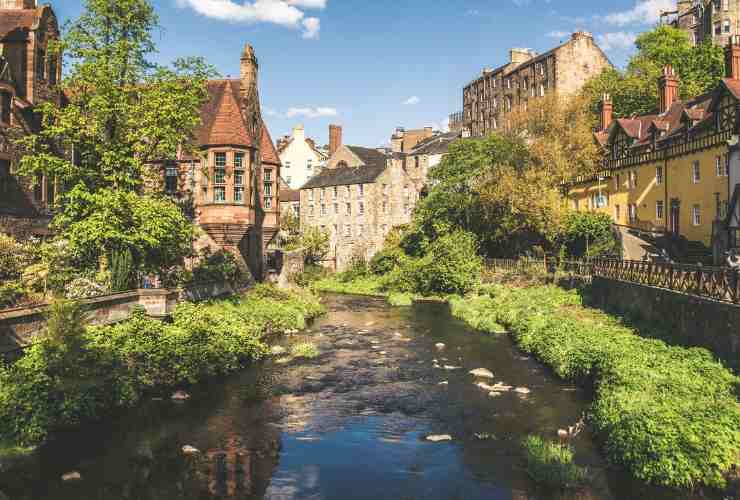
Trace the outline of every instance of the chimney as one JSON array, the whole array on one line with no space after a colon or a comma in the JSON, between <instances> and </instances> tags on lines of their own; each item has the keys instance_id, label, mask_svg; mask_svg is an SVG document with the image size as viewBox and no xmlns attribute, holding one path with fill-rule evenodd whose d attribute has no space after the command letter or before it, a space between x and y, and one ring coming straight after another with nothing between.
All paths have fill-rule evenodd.
<instances>
[{"instance_id":1,"label":"chimney","mask_svg":"<svg viewBox=\"0 0 740 500\"><path fill-rule=\"evenodd\" d=\"M600 130L606 130L611 124L613 120L613 104L611 98L609 94L603 94L601 104L601 113Z\"/></svg>"},{"instance_id":2,"label":"chimney","mask_svg":"<svg viewBox=\"0 0 740 500\"><path fill-rule=\"evenodd\" d=\"M37 8L37 4L36 0L13 0L9 1L7 0L2 8L9 10L29 10Z\"/></svg>"},{"instance_id":3,"label":"chimney","mask_svg":"<svg viewBox=\"0 0 740 500\"><path fill-rule=\"evenodd\" d=\"M740 79L740 36L734 35L730 37L727 47L725 49L725 61L726 77L730 79Z\"/></svg>"},{"instance_id":4,"label":"chimney","mask_svg":"<svg viewBox=\"0 0 740 500\"><path fill-rule=\"evenodd\" d=\"M293 128L293 139L296 141L304 141L305 139L305 132L304 125L301 124Z\"/></svg>"},{"instance_id":5,"label":"chimney","mask_svg":"<svg viewBox=\"0 0 740 500\"><path fill-rule=\"evenodd\" d=\"M332 156L342 145L342 127L338 125L329 125L329 155Z\"/></svg>"},{"instance_id":6,"label":"chimney","mask_svg":"<svg viewBox=\"0 0 740 500\"><path fill-rule=\"evenodd\" d=\"M510 63L520 64L524 63L536 56L536 53L529 49L523 48L511 48L510 51Z\"/></svg>"},{"instance_id":7,"label":"chimney","mask_svg":"<svg viewBox=\"0 0 740 500\"><path fill-rule=\"evenodd\" d=\"M664 113L668 111L674 102L678 101L679 82L674 69L671 65L666 65L663 69L663 74L659 80L659 92L660 106L659 113Z\"/></svg>"},{"instance_id":8,"label":"chimney","mask_svg":"<svg viewBox=\"0 0 740 500\"><path fill-rule=\"evenodd\" d=\"M240 89L243 111L245 115L252 137L257 139L261 134L261 118L259 97L258 90L258 72L259 66L252 45L246 44L240 60Z\"/></svg>"},{"instance_id":9,"label":"chimney","mask_svg":"<svg viewBox=\"0 0 740 500\"><path fill-rule=\"evenodd\" d=\"M391 139L391 146L392 152L397 153L403 152L404 146L405 129L402 127L397 127Z\"/></svg>"}]
</instances>

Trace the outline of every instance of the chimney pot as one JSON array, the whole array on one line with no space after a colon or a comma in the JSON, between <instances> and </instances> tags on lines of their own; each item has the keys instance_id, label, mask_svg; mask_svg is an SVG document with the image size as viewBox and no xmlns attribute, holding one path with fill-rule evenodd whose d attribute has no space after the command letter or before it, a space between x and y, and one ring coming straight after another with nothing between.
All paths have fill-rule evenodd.
<instances>
[{"instance_id":1,"label":"chimney pot","mask_svg":"<svg viewBox=\"0 0 740 500\"><path fill-rule=\"evenodd\" d=\"M613 105L610 94L603 94L602 98L601 107L601 121L600 126L601 130L605 130L609 128L613 120Z\"/></svg>"},{"instance_id":2,"label":"chimney pot","mask_svg":"<svg viewBox=\"0 0 740 500\"><path fill-rule=\"evenodd\" d=\"M673 104L678 101L679 91L679 80L672 65L666 65L663 69L663 74L659 81L659 89L660 107L659 112L662 114L668 111Z\"/></svg>"},{"instance_id":3,"label":"chimney pot","mask_svg":"<svg viewBox=\"0 0 740 500\"><path fill-rule=\"evenodd\" d=\"M329 125L329 155L332 156L342 145L342 127L338 125Z\"/></svg>"},{"instance_id":4,"label":"chimney pot","mask_svg":"<svg viewBox=\"0 0 740 500\"><path fill-rule=\"evenodd\" d=\"M726 77L732 79L740 79L740 36L734 35L730 37L727 47L725 49L725 61Z\"/></svg>"}]
</instances>

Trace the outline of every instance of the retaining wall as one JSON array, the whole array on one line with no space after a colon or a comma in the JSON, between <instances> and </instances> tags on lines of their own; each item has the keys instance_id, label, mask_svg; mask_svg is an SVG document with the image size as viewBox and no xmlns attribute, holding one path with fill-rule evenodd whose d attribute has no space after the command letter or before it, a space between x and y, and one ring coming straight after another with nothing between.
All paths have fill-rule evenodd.
<instances>
[{"instance_id":1,"label":"retaining wall","mask_svg":"<svg viewBox=\"0 0 740 500\"><path fill-rule=\"evenodd\" d=\"M594 276L591 288L594 305L603 309L638 315L648 321L658 323L671 334L671 340L682 345L704 347L710 350L736 370L740 368L740 306L649 286Z\"/></svg>"},{"instance_id":2,"label":"retaining wall","mask_svg":"<svg viewBox=\"0 0 740 500\"><path fill-rule=\"evenodd\" d=\"M215 297L231 294L237 291L233 286L227 283L207 283L179 289L142 289L102 296L81 301L87 306L91 324L99 325L115 323L129 318L136 307L143 307L150 317L163 318L171 314L178 303L184 301L200 301ZM37 306L0 311L0 358L13 359L21 354L22 349L33 343L35 338L43 333L46 323L45 314L49 304L42 304Z\"/></svg>"}]
</instances>

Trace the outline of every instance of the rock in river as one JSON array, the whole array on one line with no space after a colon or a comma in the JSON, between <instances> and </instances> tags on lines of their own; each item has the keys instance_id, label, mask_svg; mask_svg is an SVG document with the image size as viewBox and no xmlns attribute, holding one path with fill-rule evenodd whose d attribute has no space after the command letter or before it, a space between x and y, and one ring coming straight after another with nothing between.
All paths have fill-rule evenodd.
<instances>
[{"instance_id":1,"label":"rock in river","mask_svg":"<svg viewBox=\"0 0 740 500\"><path fill-rule=\"evenodd\" d=\"M435 442L451 441L453 436L446 434L442 435L431 435L426 437L426 440L431 442Z\"/></svg>"},{"instance_id":2,"label":"rock in river","mask_svg":"<svg viewBox=\"0 0 740 500\"><path fill-rule=\"evenodd\" d=\"M468 372L472 375L476 377L493 379L494 375L491 371L484 368L479 368Z\"/></svg>"},{"instance_id":3,"label":"rock in river","mask_svg":"<svg viewBox=\"0 0 740 500\"><path fill-rule=\"evenodd\" d=\"M79 481L83 478L82 477L80 473L76 471L72 471L74 472L69 472L62 475L61 477L62 481L66 482L71 481Z\"/></svg>"},{"instance_id":4,"label":"rock in river","mask_svg":"<svg viewBox=\"0 0 740 500\"><path fill-rule=\"evenodd\" d=\"M271 349L271 354L275 356L278 356L283 354L287 351L284 347L275 345Z\"/></svg>"},{"instance_id":5,"label":"rock in river","mask_svg":"<svg viewBox=\"0 0 740 500\"><path fill-rule=\"evenodd\" d=\"M444 369L448 371L458 370L462 369L462 367L456 366L446 365L445 364Z\"/></svg>"},{"instance_id":6,"label":"rock in river","mask_svg":"<svg viewBox=\"0 0 740 500\"><path fill-rule=\"evenodd\" d=\"M436 343L435 345L436 349L441 350L445 349L445 347L446 347L444 343Z\"/></svg>"},{"instance_id":7,"label":"rock in river","mask_svg":"<svg viewBox=\"0 0 740 500\"><path fill-rule=\"evenodd\" d=\"M524 394L524 395L532 393L531 392L531 390L527 388L523 387L518 387L514 389L514 393L515 392L519 394Z\"/></svg>"},{"instance_id":8,"label":"rock in river","mask_svg":"<svg viewBox=\"0 0 740 500\"><path fill-rule=\"evenodd\" d=\"M175 401L185 401L189 399L190 399L190 395L184 391L180 390L179 390L172 394L171 399Z\"/></svg>"},{"instance_id":9,"label":"rock in river","mask_svg":"<svg viewBox=\"0 0 740 500\"><path fill-rule=\"evenodd\" d=\"M183 454L188 455L192 455L200 453L198 449L194 447L189 445L182 446L182 450Z\"/></svg>"}]
</instances>

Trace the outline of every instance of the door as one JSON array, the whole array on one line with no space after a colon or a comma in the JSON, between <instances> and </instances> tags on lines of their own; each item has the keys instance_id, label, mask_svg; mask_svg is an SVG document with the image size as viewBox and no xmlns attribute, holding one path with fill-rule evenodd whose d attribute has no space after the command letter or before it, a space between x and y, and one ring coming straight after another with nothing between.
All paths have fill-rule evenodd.
<instances>
[{"instance_id":1,"label":"door","mask_svg":"<svg viewBox=\"0 0 740 500\"><path fill-rule=\"evenodd\" d=\"M670 215L670 231L674 236L678 236L680 232L680 201L673 199L675 200L671 200Z\"/></svg>"}]
</instances>

